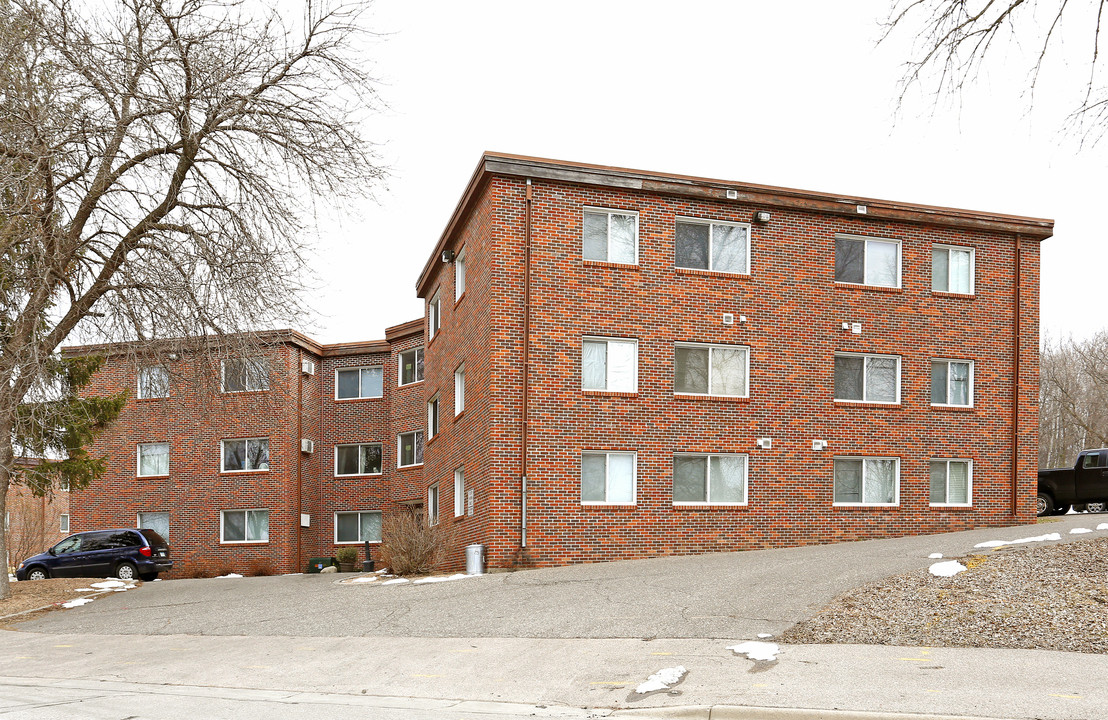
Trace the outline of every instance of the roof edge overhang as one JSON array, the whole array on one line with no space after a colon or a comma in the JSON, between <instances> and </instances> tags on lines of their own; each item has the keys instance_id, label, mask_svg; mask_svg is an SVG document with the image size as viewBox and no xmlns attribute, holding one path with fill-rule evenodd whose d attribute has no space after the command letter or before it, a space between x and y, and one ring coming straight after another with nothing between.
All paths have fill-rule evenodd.
<instances>
[{"instance_id":1,"label":"roof edge overhang","mask_svg":"<svg viewBox=\"0 0 1108 720\"><path fill-rule=\"evenodd\" d=\"M114 356L136 354L141 349L168 352L180 349L187 351L190 346L211 348L220 346L220 339L233 348L236 339L249 337L252 344L267 346L290 344L319 357L341 356L390 352L390 343L386 340L377 340L330 344L321 344L298 331L290 329L282 329L248 333L237 333L224 336L207 336L195 338L169 338L147 342L131 341L62 347L60 353L66 357L93 355Z\"/></svg>"},{"instance_id":2,"label":"roof edge overhang","mask_svg":"<svg viewBox=\"0 0 1108 720\"><path fill-rule=\"evenodd\" d=\"M417 296L425 297L434 265L453 241L457 232L472 210L489 178L495 175L620 188L703 199L809 212L843 215L867 220L903 222L1022 236L1026 240L1042 241L1053 234L1054 220L1047 219L900 202L851 195L835 194L691 176L653 172L500 153L486 152L482 157L438 242L424 267L416 284Z\"/></svg>"}]
</instances>

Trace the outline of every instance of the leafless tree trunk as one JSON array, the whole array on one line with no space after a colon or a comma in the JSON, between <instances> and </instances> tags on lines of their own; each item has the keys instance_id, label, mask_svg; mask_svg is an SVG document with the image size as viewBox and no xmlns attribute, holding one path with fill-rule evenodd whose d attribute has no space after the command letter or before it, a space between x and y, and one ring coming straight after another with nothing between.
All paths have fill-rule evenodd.
<instances>
[{"instance_id":1,"label":"leafless tree trunk","mask_svg":"<svg viewBox=\"0 0 1108 720\"><path fill-rule=\"evenodd\" d=\"M1085 143L1094 144L1103 137L1108 111L1108 92L1101 73L1099 46L1103 23L1108 22L1107 0L893 0L889 15L885 21L882 42L893 36L910 35L914 40L910 58L906 59L899 100L902 106L908 90L917 86L936 97L958 99L989 66L1017 70L1021 61L1026 75L1026 95L1031 106L1046 62L1051 59L1061 67L1081 67L1075 76L1067 70L1066 75L1081 79L1072 89L1073 97L1068 123L1071 130Z\"/></svg>"},{"instance_id":2,"label":"leafless tree trunk","mask_svg":"<svg viewBox=\"0 0 1108 720\"><path fill-rule=\"evenodd\" d=\"M303 17L291 22L261 5L227 0L122 0L113 4L78 5L64 0L0 0L0 517L18 449L12 435L61 422L56 418L19 416L29 401L48 394L57 351L62 342L135 340L163 353L155 338L191 339L303 323L299 289L306 285L304 219L315 204L362 194L384 174L358 122L374 105L373 82L352 49L363 4L325 8L307 1ZM6 574L0 576L0 600L10 594Z\"/></svg>"},{"instance_id":3,"label":"leafless tree trunk","mask_svg":"<svg viewBox=\"0 0 1108 720\"><path fill-rule=\"evenodd\" d=\"M1041 353L1040 376L1040 467L1070 467L1082 449L1108 446L1108 334L1101 333L1085 341L1070 340L1046 343Z\"/></svg>"}]
</instances>

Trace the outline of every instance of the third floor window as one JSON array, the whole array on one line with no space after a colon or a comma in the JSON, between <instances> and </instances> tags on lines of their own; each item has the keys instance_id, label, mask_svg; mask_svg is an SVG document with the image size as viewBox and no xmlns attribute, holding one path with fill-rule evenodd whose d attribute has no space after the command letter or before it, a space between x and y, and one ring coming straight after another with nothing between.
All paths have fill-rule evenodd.
<instances>
[{"instance_id":1,"label":"third floor window","mask_svg":"<svg viewBox=\"0 0 1108 720\"><path fill-rule=\"evenodd\" d=\"M583 259L624 264L637 264L638 214L633 212L586 209L583 213Z\"/></svg>"}]
</instances>

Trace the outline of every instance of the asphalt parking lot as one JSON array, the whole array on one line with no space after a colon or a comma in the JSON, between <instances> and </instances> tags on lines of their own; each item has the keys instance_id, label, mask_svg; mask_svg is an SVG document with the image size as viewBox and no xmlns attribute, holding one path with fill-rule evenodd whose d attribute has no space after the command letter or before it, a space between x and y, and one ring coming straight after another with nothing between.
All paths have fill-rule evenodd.
<instances>
[{"instance_id":1,"label":"asphalt parking lot","mask_svg":"<svg viewBox=\"0 0 1108 720\"><path fill-rule=\"evenodd\" d=\"M929 565L932 552L951 557L972 553L975 543L1060 532L1063 542L1094 537L1101 533L1070 535L1072 527L1094 528L1108 516L1080 514L1037 525L798 548L667 558L501 573L425 585L341 584L352 576L316 575L161 581L19 625L19 629L36 632L105 634L348 637L366 636L483 638L739 638L779 632L812 614L838 594L864 583Z\"/></svg>"}]
</instances>

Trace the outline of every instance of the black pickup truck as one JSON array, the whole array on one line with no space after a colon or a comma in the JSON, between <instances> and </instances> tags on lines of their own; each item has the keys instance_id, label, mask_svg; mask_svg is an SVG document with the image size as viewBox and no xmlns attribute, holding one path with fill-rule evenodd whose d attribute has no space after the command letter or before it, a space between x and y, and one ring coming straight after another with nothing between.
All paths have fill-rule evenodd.
<instances>
[{"instance_id":1,"label":"black pickup truck","mask_svg":"<svg viewBox=\"0 0 1108 720\"><path fill-rule=\"evenodd\" d=\"M1038 516L1064 514L1072 507L1077 511L1103 512L1108 501L1108 449L1093 449L1081 451L1073 468L1048 469L1038 470L1037 512Z\"/></svg>"}]
</instances>

